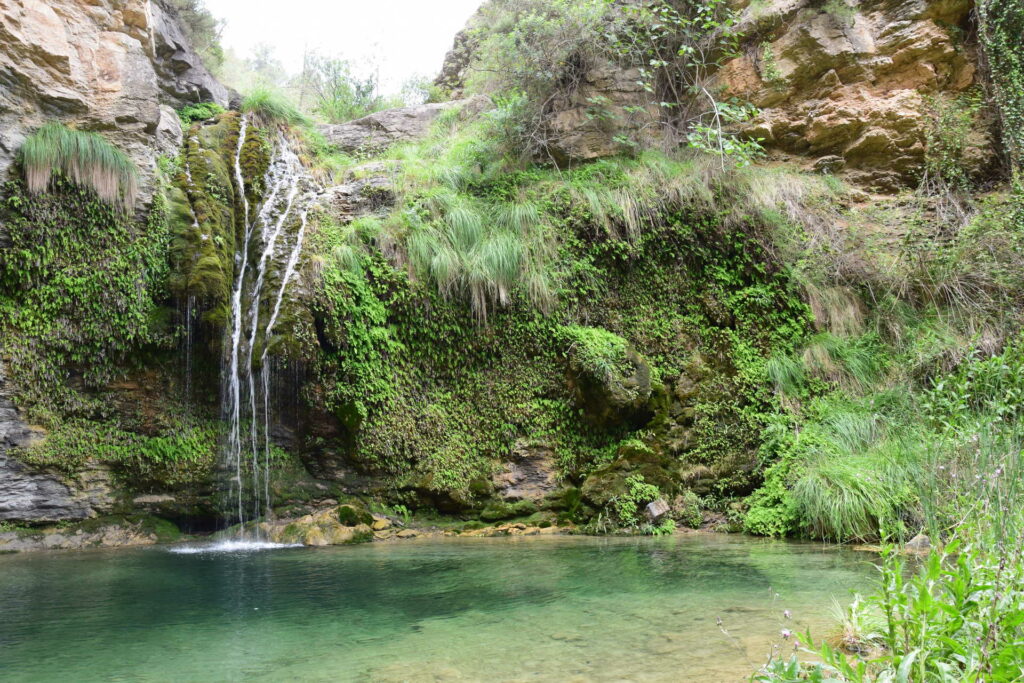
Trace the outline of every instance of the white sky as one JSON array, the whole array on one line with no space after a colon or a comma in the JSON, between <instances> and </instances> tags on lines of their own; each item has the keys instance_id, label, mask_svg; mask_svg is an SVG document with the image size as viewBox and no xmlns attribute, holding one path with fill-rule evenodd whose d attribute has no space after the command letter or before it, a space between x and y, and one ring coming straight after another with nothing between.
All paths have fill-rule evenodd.
<instances>
[{"instance_id":1,"label":"white sky","mask_svg":"<svg viewBox=\"0 0 1024 683\"><path fill-rule=\"evenodd\" d=\"M396 92L404 81L413 75L434 76L440 69L445 55L454 38L483 0L205 0L205 4L215 17L227 21L221 42L241 57L247 57L256 45L265 43L274 47L276 56L290 73L300 72L305 49L328 56L345 58L357 63L372 58L378 64L383 92Z\"/></svg>"}]
</instances>

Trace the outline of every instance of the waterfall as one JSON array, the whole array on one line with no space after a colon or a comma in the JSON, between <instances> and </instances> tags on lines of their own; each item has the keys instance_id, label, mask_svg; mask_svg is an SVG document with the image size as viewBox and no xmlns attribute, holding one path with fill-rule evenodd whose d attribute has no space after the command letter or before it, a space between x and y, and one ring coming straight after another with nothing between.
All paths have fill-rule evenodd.
<instances>
[{"instance_id":1,"label":"waterfall","mask_svg":"<svg viewBox=\"0 0 1024 683\"><path fill-rule=\"evenodd\" d=\"M242 155L249 121L243 116L234 162L234 171L243 219L242 231L243 239L236 249L235 273L230 302L230 326L225 336L222 397L222 410L228 429L225 450L225 464L230 474L229 503L233 509L231 513L242 526L268 513L270 508L271 413L269 359L269 344L289 285L294 277L303 246L309 208L317 193L309 189L314 183L283 134L278 134L264 182L265 192L260 204L251 208L245 193L245 180L242 168ZM280 280L272 300L263 294L268 285L278 275ZM261 309L266 305L271 312L266 325L261 325ZM260 372L256 376L253 366L257 347L263 348L258 357ZM298 230L291 229L297 220ZM282 264L284 253L289 255Z\"/></svg>"}]
</instances>

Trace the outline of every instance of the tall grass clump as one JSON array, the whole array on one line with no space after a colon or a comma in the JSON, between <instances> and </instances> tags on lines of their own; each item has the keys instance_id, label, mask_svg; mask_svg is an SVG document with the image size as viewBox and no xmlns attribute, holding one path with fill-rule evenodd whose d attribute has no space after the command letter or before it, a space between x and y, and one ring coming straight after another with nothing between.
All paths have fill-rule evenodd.
<instances>
[{"instance_id":1,"label":"tall grass clump","mask_svg":"<svg viewBox=\"0 0 1024 683\"><path fill-rule=\"evenodd\" d=\"M65 176L77 185L93 190L102 201L126 210L134 206L138 190L138 171L134 164L122 151L98 134L71 129L58 122L49 122L26 139L20 151L20 158L28 190L31 194L40 194L51 188L57 174Z\"/></svg>"},{"instance_id":2,"label":"tall grass clump","mask_svg":"<svg viewBox=\"0 0 1024 683\"><path fill-rule=\"evenodd\" d=\"M259 122L265 125L280 124L294 126L304 126L309 124L309 119L284 93L269 87L260 86L253 89L243 100L241 106L241 111L251 116Z\"/></svg>"}]
</instances>

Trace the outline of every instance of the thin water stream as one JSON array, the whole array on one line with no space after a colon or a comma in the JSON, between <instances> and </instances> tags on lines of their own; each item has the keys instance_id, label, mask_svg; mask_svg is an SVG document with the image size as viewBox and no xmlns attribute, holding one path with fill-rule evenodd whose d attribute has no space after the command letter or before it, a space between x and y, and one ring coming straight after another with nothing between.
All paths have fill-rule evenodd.
<instances>
[{"instance_id":1,"label":"thin water stream","mask_svg":"<svg viewBox=\"0 0 1024 683\"><path fill-rule=\"evenodd\" d=\"M222 400L222 410L228 431L225 453L226 468L231 474L230 497L232 522L244 522L256 519L267 513L271 507L269 478L271 410L268 356L271 339L289 286L294 279L302 250L310 205L316 197L311 178L285 136L278 133L269 167L263 184L267 188L259 205L251 206L247 196L242 161L249 121L243 115L234 162L234 174L243 220L242 239L236 251L234 284L232 288L230 326L225 336ZM265 297L264 288L275 277L280 278L273 298ZM253 369L257 348L262 348L259 358L260 373L258 381ZM264 307L268 310L269 322L261 326L261 311Z\"/></svg>"},{"instance_id":2,"label":"thin water stream","mask_svg":"<svg viewBox=\"0 0 1024 683\"><path fill-rule=\"evenodd\" d=\"M866 591L876 574L869 555L820 545L712 535L659 538L550 537L509 539L442 539L316 549L302 548L265 551L171 553L167 548L0 556L0 681L382 681L742 681L763 661L783 628L823 636L833 624L828 611L833 598L845 601L852 590Z\"/></svg>"}]
</instances>

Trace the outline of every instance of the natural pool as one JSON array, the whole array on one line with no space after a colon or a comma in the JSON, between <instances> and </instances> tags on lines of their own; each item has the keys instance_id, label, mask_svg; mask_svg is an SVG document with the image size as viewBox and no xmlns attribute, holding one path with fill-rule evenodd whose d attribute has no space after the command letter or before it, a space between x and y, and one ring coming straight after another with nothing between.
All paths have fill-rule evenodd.
<instances>
[{"instance_id":1,"label":"natural pool","mask_svg":"<svg viewBox=\"0 0 1024 683\"><path fill-rule=\"evenodd\" d=\"M696 534L663 538L552 537L496 539L440 539L317 549L299 548L243 553L173 554L167 548L0 556L0 680L9 681L659 681L743 681L764 659L782 628L821 633L830 625L830 601L869 587L875 573L870 555L818 545Z\"/></svg>"}]
</instances>

